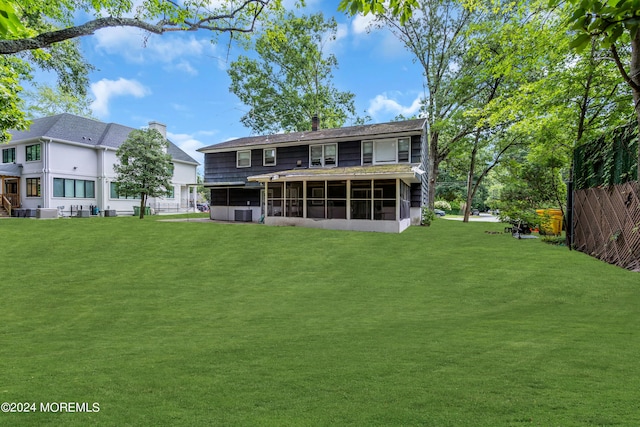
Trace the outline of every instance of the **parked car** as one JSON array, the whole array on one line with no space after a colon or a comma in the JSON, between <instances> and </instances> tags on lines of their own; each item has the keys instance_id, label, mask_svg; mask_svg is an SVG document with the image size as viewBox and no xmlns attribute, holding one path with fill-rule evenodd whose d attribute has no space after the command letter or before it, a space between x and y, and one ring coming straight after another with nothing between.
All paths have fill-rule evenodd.
<instances>
[{"instance_id":1,"label":"parked car","mask_svg":"<svg viewBox=\"0 0 640 427\"><path fill-rule=\"evenodd\" d=\"M479 210L477 209L472 209L471 211L471 215L475 215L479 216L480 214Z\"/></svg>"},{"instance_id":2,"label":"parked car","mask_svg":"<svg viewBox=\"0 0 640 427\"><path fill-rule=\"evenodd\" d=\"M208 204L204 203L198 203L197 205L197 209L201 212L209 212L209 208Z\"/></svg>"},{"instance_id":3,"label":"parked car","mask_svg":"<svg viewBox=\"0 0 640 427\"><path fill-rule=\"evenodd\" d=\"M438 216L441 217L446 215L446 213L442 210L438 209L434 209L434 213Z\"/></svg>"}]
</instances>

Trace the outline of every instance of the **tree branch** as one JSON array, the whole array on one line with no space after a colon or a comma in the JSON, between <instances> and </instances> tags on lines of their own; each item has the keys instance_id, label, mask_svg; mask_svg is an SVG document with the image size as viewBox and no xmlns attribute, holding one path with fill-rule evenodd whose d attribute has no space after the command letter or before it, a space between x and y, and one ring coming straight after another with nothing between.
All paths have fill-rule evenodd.
<instances>
[{"instance_id":1,"label":"tree branch","mask_svg":"<svg viewBox=\"0 0 640 427\"><path fill-rule=\"evenodd\" d=\"M166 32L185 31L196 31L200 29L216 32L240 32L245 33L253 31L258 17L270 0L247 0L235 9L226 14L212 15L193 22L186 20L180 23L164 19L155 24L134 18L112 17L97 18L80 25L59 30L42 33L32 38L9 40L0 40L0 55L6 55L13 54L28 50L47 48L54 44L79 37L93 35L97 30L112 27L134 27L159 35ZM251 14L251 18L247 25L235 25L231 24L218 26L210 24L214 22L225 22L238 16L245 9L252 4L256 4L256 8Z\"/></svg>"},{"instance_id":2,"label":"tree branch","mask_svg":"<svg viewBox=\"0 0 640 427\"><path fill-rule=\"evenodd\" d=\"M623 78L631 87L635 92L640 92L640 87L628 74L625 69L616 47L613 43L610 48L616 65L620 73Z\"/></svg>"}]
</instances>

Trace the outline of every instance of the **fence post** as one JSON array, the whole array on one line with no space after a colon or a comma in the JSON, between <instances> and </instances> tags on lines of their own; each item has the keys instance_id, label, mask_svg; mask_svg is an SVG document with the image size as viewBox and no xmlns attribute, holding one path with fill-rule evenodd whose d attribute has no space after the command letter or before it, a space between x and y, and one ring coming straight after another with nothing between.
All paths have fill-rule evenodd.
<instances>
[{"instance_id":1,"label":"fence post","mask_svg":"<svg viewBox=\"0 0 640 427\"><path fill-rule=\"evenodd\" d=\"M568 246L569 250L572 250L574 241L574 226L573 222L574 200L574 188L573 181L568 180L570 181L566 181L567 189L567 197L566 220L566 239L565 244Z\"/></svg>"}]
</instances>

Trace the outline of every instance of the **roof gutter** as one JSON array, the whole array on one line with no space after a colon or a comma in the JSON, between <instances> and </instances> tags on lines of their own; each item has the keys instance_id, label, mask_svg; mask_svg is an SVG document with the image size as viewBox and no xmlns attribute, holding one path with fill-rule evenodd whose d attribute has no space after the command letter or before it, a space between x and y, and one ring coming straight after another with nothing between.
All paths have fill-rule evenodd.
<instances>
[{"instance_id":1,"label":"roof gutter","mask_svg":"<svg viewBox=\"0 0 640 427\"><path fill-rule=\"evenodd\" d=\"M364 141L382 139L403 137L417 135L422 135L424 128L422 128L409 131L389 133L385 134L358 135L339 137L332 137L318 138L311 132L304 135L310 135L313 137L308 139L300 138L294 141L274 142L261 142L253 144L239 145L218 148L214 145L197 149L196 151L204 153L213 153L232 152L245 149L259 149L268 148L276 146L279 147L298 146L306 143L313 144L320 144L336 142L355 141ZM264 138L268 141L268 136Z\"/></svg>"}]
</instances>

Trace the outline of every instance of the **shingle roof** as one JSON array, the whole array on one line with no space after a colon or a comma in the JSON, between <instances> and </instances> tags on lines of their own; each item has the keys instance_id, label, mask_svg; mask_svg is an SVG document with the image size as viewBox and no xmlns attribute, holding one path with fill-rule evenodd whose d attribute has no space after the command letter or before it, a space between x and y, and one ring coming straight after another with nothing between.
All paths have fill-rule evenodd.
<instances>
[{"instance_id":1,"label":"shingle roof","mask_svg":"<svg viewBox=\"0 0 640 427\"><path fill-rule=\"evenodd\" d=\"M349 176L353 177L358 176L362 177L371 176L383 177L381 176L412 178L419 182L419 179L415 177L425 172L420 170L418 165L414 164L392 164L388 165L376 165L358 166L327 168L320 168L298 169L272 172L248 177L248 181L290 181L301 180L305 178L329 179L339 177Z\"/></svg>"},{"instance_id":2,"label":"shingle roof","mask_svg":"<svg viewBox=\"0 0 640 427\"><path fill-rule=\"evenodd\" d=\"M12 142L43 138L48 138L93 146L117 148L124 142L133 128L113 123L107 123L66 113L37 119L32 121L31 127L24 131L9 131L12 135ZM168 141L169 145L167 152L176 160L197 164L198 162L170 141Z\"/></svg>"},{"instance_id":3,"label":"shingle roof","mask_svg":"<svg viewBox=\"0 0 640 427\"><path fill-rule=\"evenodd\" d=\"M364 125L330 129L322 129L315 131L297 132L259 136L245 137L232 140L201 148L197 151L204 152L211 152L233 148L247 147L251 146L260 145L283 144L301 142L317 142L325 140L342 140L363 138L406 133L414 133L421 132L425 124L426 118L403 121Z\"/></svg>"},{"instance_id":4,"label":"shingle roof","mask_svg":"<svg viewBox=\"0 0 640 427\"><path fill-rule=\"evenodd\" d=\"M21 164L10 163L8 164L0 164L0 176L5 176L20 177L23 165Z\"/></svg>"}]
</instances>

